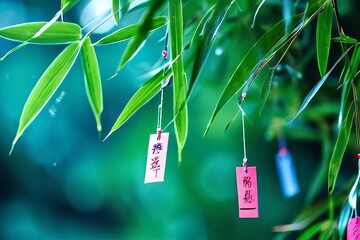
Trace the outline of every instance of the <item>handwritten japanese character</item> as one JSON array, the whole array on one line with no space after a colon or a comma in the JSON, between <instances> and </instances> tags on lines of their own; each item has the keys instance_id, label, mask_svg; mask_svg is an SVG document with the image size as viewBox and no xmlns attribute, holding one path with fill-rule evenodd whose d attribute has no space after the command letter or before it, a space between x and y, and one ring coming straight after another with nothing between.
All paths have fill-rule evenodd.
<instances>
[{"instance_id":1,"label":"handwritten japanese character","mask_svg":"<svg viewBox=\"0 0 360 240\"><path fill-rule=\"evenodd\" d=\"M253 201L251 193L251 190L246 190L245 193L245 195L243 199L244 201L244 203L251 203Z\"/></svg>"},{"instance_id":2,"label":"handwritten japanese character","mask_svg":"<svg viewBox=\"0 0 360 240\"><path fill-rule=\"evenodd\" d=\"M247 188L251 188L251 184L252 186L251 181L251 177L244 177L243 180L243 187Z\"/></svg>"},{"instance_id":3,"label":"handwritten japanese character","mask_svg":"<svg viewBox=\"0 0 360 240\"><path fill-rule=\"evenodd\" d=\"M153 150L152 154L156 154L154 153L158 154L161 152L159 151L163 149L163 147L162 143L157 143L153 145L152 152Z\"/></svg>"}]
</instances>

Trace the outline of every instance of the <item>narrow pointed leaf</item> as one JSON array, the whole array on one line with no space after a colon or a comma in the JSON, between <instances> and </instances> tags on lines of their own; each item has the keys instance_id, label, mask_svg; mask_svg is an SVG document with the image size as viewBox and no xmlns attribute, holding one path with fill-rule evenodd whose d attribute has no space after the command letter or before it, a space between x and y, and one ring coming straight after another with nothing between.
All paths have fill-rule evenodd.
<instances>
[{"instance_id":1,"label":"narrow pointed leaf","mask_svg":"<svg viewBox=\"0 0 360 240\"><path fill-rule=\"evenodd\" d=\"M168 71L161 70L143 85L142 85L129 101L121 113L112 127L110 131L104 140L110 136L114 132L119 128L137 111L150 100L160 91L162 83L165 80L170 76L171 69L166 70Z\"/></svg>"},{"instance_id":2,"label":"narrow pointed leaf","mask_svg":"<svg viewBox=\"0 0 360 240\"><path fill-rule=\"evenodd\" d=\"M360 46L355 44L355 48L352 55L350 62L345 65L346 71L343 78L342 92L341 95L341 103L339 113L338 122L338 126L340 126L344 117L345 113L345 110L347 106L349 101L348 98L351 86L351 83L354 79L359 66L360 60Z\"/></svg>"},{"instance_id":3,"label":"narrow pointed leaf","mask_svg":"<svg viewBox=\"0 0 360 240\"><path fill-rule=\"evenodd\" d=\"M151 31L152 21L157 11L162 5L164 1L165 0L154 0L149 8L149 9L145 14L141 21L140 27L135 37L130 40L132 41L129 42L121 59L120 62L119 66L117 67L115 75L123 68L123 66L133 58L143 46L147 38L150 31Z\"/></svg>"},{"instance_id":4,"label":"narrow pointed leaf","mask_svg":"<svg viewBox=\"0 0 360 240\"><path fill-rule=\"evenodd\" d=\"M296 118L298 117L300 113L304 110L315 95L319 90L324 83L335 68L339 63L348 53L351 48L348 49L348 50L344 52L331 68L320 80L313 88L308 94L305 98L298 111L294 118L290 121L290 123Z\"/></svg>"},{"instance_id":5,"label":"narrow pointed leaf","mask_svg":"<svg viewBox=\"0 0 360 240\"><path fill-rule=\"evenodd\" d=\"M120 0L120 7L121 5L120 12L120 17L124 18L128 11L130 7L130 1L128 0Z\"/></svg>"},{"instance_id":6,"label":"narrow pointed leaf","mask_svg":"<svg viewBox=\"0 0 360 240\"><path fill-rule=\"evenodd\" d=\"M320 222L312 225L299 236L298 240L302 240L315 239L315 237L321 230L323 228L324 222Z\"/></svg>"},{"instance_id":7,"label":"narrow pointed leaf","mask_svg":"<svg viewBox=\"0 0 360 240\"><path fill-rule=\"evenodd\" d=\"M343 35L342 36L333 38L332 39L333 42L338 42L342 43L355 44L358 42L357 39L349 37L350 36Z\"/></svg>"},{"instance_id":8,"label":"narrow pointed leaf","mask_svg":"<svg viewBox=\"0 0 360 240\"><path fill-rule=\"evenodd\" d=\"M324 76L326 72L327 69L329 53L330 49L331 31L333 15L333 10L332 6L331 1L327 1L327 4L325 4L324 10L319 14L318 19L316 33L316 39L317 59L320 76Z\"/></svg>"},{"instance_id":9,"label":"narrow pointed leaf","mask_svg":"<svg viewBox=\"0 0 360 240\"><path fill-rule=\"evenodd\" d=\"M348 201L346 201L345 204L341 210L341 211L337 226L339 234L340 239L343 239L346 228L348 224L348 222L351 216L351 209L350 205Z\"/></svg>"},{"instance_id":10,"label":"narrow pointed leaf","mask_svg":"<svg viewBox=\"0 0 360 240\"><path fill-rule=\"evenodd\" d=\"M17 141L25 130L36 117L50 99L62 82L68 73L76 59L78 54L80 50L80 42L76 42L71 44L62 51L55 59L46 70L40 78L35 86L31 92L24 106L20 119L19 124L15 138L12 145L12 149L13 149Z\"/></svg>"},{"instance_id":11,"label":"narrow pointed leaf","mask_svg":"<svg viewBox=\"0 0 360 240\"><path fill-rule=\"evenodd\" d=\"M281 21L265 33L253 46L247 53L237 67L235 71L230 78L218 101L206 128L204 135L207 134L214 119L222 108L240 89L244 87L247 81L249 85L266 65L275 55L278 51L292 43L292 39L298 35L301 31L321 10L324 4L324 0L319 0L311 2L311 3L304 13L293 17L292 20L293 26L290 34L285 34L285 21Z\"/></svg>"},{"instance_id":12,"label":"narrow pointed leaf","mask_svg":"<svg viewBox=\"0 0 360 240\"><path fill-rule=\"evenodd\" d=\"M354 117L354 110L351 108L349 108L347 115L345 119L342 123L339 132L337 140L330 160L328 176L328 190L329 194L332 194L335 188L337 178L340 168L342 161L343 156L349 140L350 135Z\"/></svg>"},{"instance_id":13,"label":"narrow pointed leaf","mask_svg":"<svg viewBox=\"0 0 360 240\"><path fill-rule=\"evenodd\" d=\"M350 61L350 65L347 72L346 73L344 78L344 82L353 81L355 77L355 76L358 71L360 60L360 46L357 44L356 44Z\"/></svg>"},{"instance_id":14,"label":"narrow pointed leaf","mask_svg":"<svg viewBox=\"0 0 360 240\"><path fill-rule=\"evenodd\" d=\"M170 23L169 28L170 38L171 60L174 62L172 66L173 78L173 86L174 122L175 131L178 147L178 159L180 163L182 160L182 151L186 141L188 128L188 114L187 110L186 97L187 87L182 54L183 48L183 25L182 4L182 0L169 0L169 13Z\"/></svg>"},{"instance_id":15,"label":"narrow pointed leaf","mask_svg":"<svg viewBox=\"0 0 360 240\"><path fill-rule=\"evenodd\" d=\"M120 0L112 0L112 12L114 20L116 25L118 25L120 14Z\"/></svg>"},{"instance_id":16,"label":"narrow pointed leaf","mask_svg":"<svg viewBox=\"0 0 360 240\"><path fill-rule=\"evenodd\" d=\"M104 37L94 44L94 45L98 46L103 45L112 44L127 40L136 36L141 26L140 24L133 24L122 28L114 32L109 35ZM152 19L152 23L150 27L150 31L157 29L164 26L168 23L168 18L165 16L158 16L160 17L155 17Z\"/></svg>"},{"instance_id":17,"label":"narrow pointed leaf","mask_svg":"<svg viewBox=\"0 0 360 240\"><path fill-rule=\"evenodd\" d=\"M260 97L260 99L259 106L260 104L259 111L259 115L261 114L264 107L266 103L269 96L272 84L273 77L275 72L275 68L270 68L268 73L265 79L262 89Z\"/></svg>"},{"instance_id":18,"label":"narrow pointed leaf","mask_svg":"<svg viewBox=\"0 0 360 240\"><path fill-rule=\"evenodd\" d=\"M212 44L214 41L218 30L225 17L227 12L231 6L230 1L224 0L214 5L207 11L197 27L189 45L191 48L194 44L196 49L194 53L194 62L191 76L189 82L188 97L189 97L195 84L198 77L202 69L210 51Z\"/></svg>"},{"instance_id":19,"label":"narrow pointed leaf","mask_svg":"<svg viewBox=\"0 0 360 240\"><path fill-rule=\"evenodd\" d=\"M281 239L289 239L285 237L290 234L293 231L297 231L305 229L314 225L315 223L314 222L326 213L329 209L328 199L327 199L310 206L301 212L295 219L291 224L276 226L272 229L276 232L282 232L280 240ZM335 194L334 197L334 207L337 207L341 205L344 201L344 195L345 194L341 193L339 194Z\"/></svg>"},{"instance_id":20,"label":"narrow pointed leaf","mask_svg":"<svg viewBox=\"0 0 360 240\"><path fill-rule=\"evenodd\" d=\"M283 4L283 9L282 7L283 13L283 17L285 21L285 31L286 33L290 33L291 25L292 24L291 20L293 19L290 17L294 15L294 1L292 0L284 0L282 6Z\"/></svg>"},{"instance_id":21,"label":"narrow pointed leaf","mask_svg":"<svg viewBox=\"0 0 360 240\"><path fill-rule=\"evenodd\" d=\"M64 44L73 42L77 41L81 39L81 29L79 25L73 23L65 22L55 22L51 25L43 32L35 38L33 38L36 33L37 35L42 27L49 23L46 22L33 22L29 23L25 23L11 26L0 29L0 36L9 40L23 42L28 41L26 42L37 44Z\"/></svg>"},{"instance_id":22,"label":"narrow pointed leaf","mask_svg":"<svg viewBox=\"0 0 360 240\"><path fill-rule=\"evenodd\" d=\"M58 11L52 19L41 27L33 36L15 47L8 51L4 56L0 58L0 61L4 60L7 56L27 45L28 43L34 39L35 39L42 35L49 27L53 25L62 14L64 12L61 10L59 11Z\"/></svg>"},{"instance_id":23,"label":"narrow pointed leaf","mask_svg":"<svg viewBox=\"0 0 360 240\"><path fill-rule=\"evenodd\" d=\"M86 37L83 44L81 52L81 56L84 73L85 87L87 95L89 102L94 114L97 126L97 130L100 132L102 128L101 121L101 114L103 110L103 101L101 80L99 67L95 50L93 46L91 45L91 41L89 37Z\"/></svg>"},{"instance_id":24,"label":"narrow pointed leaf","mask_svg":"<svg viewBox=\"0 0 360 240\"><path fill-rule=\"evenodd\" d=\"M61 0L61 7L63 11L63 13L67 12L68 11L74 7L80 0Z\"/></svg>"},{"instance_id":25,"label":"narrow pointed leaf","mask_svg":"<svg viewBox=\"0 0 360 240\"><path fill-rule=\"evenodd\" d=\"M208 25L212 18L212 16L217 6L217 4L212 5L203 16L196 28L193 34L189 43L189 48L191 48L194 42L199 41L197 40L198 38L202 39L204 35L205 30L206 30Z\"/></svg>"}]
</instances>

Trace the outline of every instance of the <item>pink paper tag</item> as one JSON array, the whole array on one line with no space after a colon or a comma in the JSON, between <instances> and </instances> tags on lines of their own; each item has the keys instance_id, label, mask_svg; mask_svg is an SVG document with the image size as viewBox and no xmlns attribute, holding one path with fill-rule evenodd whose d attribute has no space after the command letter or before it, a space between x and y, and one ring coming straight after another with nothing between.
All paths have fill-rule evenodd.
<instances>
[{"instance_id":1,"label":"pink paper tag","mask_svg":"<svg viewBox=\"0 0 360 240\"><path fill-rule=\"evenodd\" d=\"M244 167L236 167L237 188L238 194L239 214L239 218L258 218L258 195L257 186L256 167L247 167L247 173L244 173Z\"/></svg>"},{"instance_id":2,"label":"pink paper tag","mask_svg":"<svg viewBox=\"0 0 360 240\"><path fill-rule=\"evenodd\" d=\"M165 169L166 163L166 156L167 152L168 144L169 133L162 133L158 134L151 134L150 137L148 150L147 161L146 166L145 179L144 183L159 182L165 181L164 180Z\"/></svg>"},{"instance_id":3,"label":"pink paper tag","mask_svg":"<svg viewBox=\"0 0 360 240\"><path fill-rule=\"evenodd\" d=\"M347 228L347 239L350 240L360 240L360 217L355 217L357 218L350 218Z\"/></svg>"}]
</instances>

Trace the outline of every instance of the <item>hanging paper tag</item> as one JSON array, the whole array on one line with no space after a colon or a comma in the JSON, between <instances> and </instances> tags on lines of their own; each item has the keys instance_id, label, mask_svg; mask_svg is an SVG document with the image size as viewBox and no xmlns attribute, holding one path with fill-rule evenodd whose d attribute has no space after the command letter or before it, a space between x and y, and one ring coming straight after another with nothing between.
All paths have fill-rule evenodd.
<instances>
[{"instance_id":1,"label":"hanging paper tag","mask_svg":"<svg viewBox=\"0 0 360 240\"><path fill-rule=\"evenodd\" d=\"M347 228L347 239L350 240L360 240L360 217L355 217L357 218L350 218Z\"/></svg>"},{"instance_id":2,"label":"hanging paper tag","mask_svg":"<svg viewBox=\"0 0 360 240\"><path fill-rule=\"evenodd\" d=\"M284 196L288 198L292 197L299 193L299 187L296 174L295 168L293 163L292 158L287 148L282 148L278 153L276 156L276 165L280 181L281 188Z\"/></svg>"},{"instance_id":3,"label":"hanging paper tag","mask_svg":"<svg viewBox=\"0 0 360 240\"><path fill-rule=\"evenodd\" d=\"M257 184L256 167L247 167L247 173L244 173L244 167L236 167L237 188L238 194L239 216L239 218L258 218L258 197Z\"/></svg>"},{"instance_id":4,"label":"hanging paper tag","mask_svg":"<svg viewBox=\"0 0 360 240\"><path fill-rule=\"evenodd\" d=\"M161 133L157 134L151 134L150 137L148 150L147 161L146 166L145 179L144 183L159 182L165 181L164 180L165 169L166 163L166 156L167 152L168 144L169 133Z\"/></svg>"}]
</instances>

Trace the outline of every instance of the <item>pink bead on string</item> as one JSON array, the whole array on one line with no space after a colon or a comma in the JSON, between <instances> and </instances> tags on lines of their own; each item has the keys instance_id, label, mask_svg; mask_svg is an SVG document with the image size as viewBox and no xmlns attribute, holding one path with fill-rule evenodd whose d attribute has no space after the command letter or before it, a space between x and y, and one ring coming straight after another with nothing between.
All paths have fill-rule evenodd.
<instances>
[{"instance_id":1,"label":"pink bead on string","mask_svg":"<svg viewBox=\"0 0 360 240\"><path fill-rule=\"evenodd\" d=\"M165 50L162 51L162 55L165 59L168 55L168 52Z\"/></svg>"}]
</instances>

